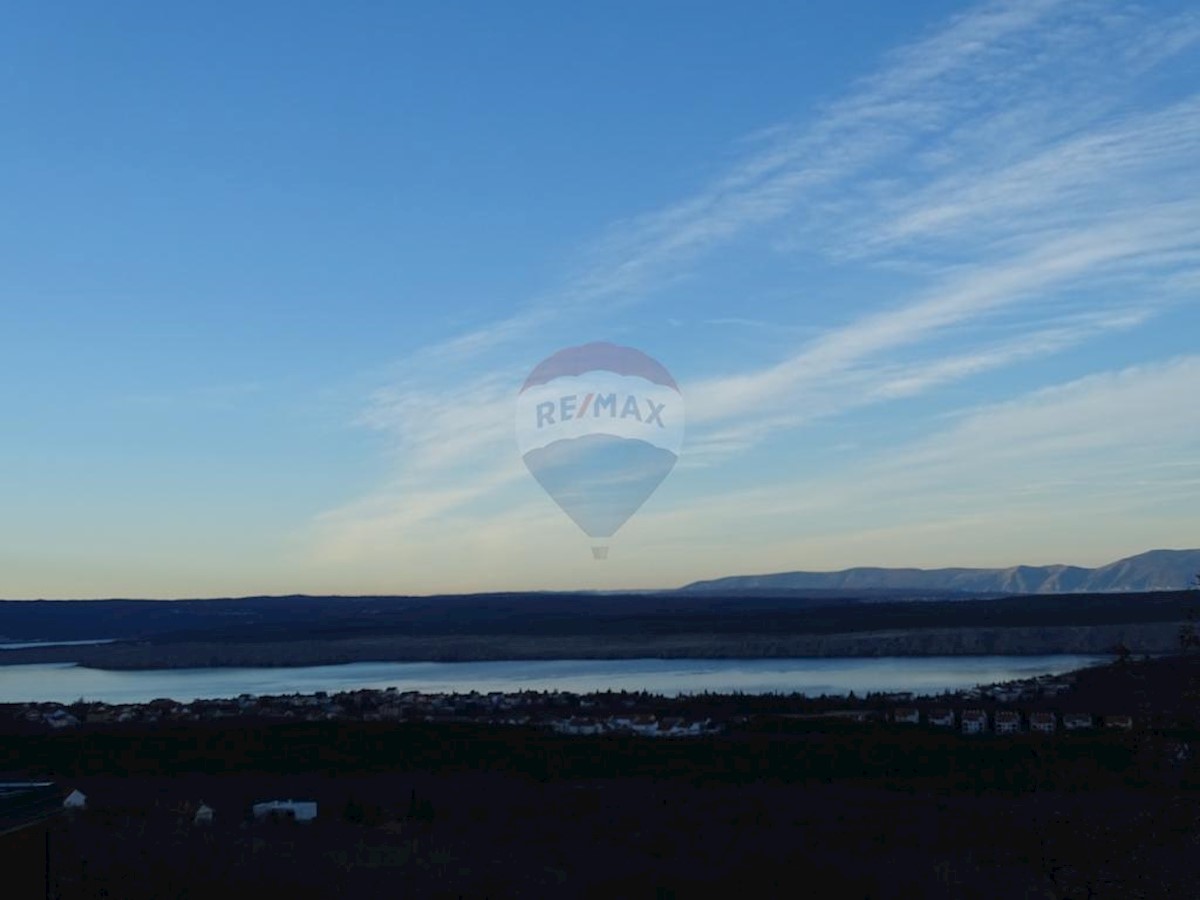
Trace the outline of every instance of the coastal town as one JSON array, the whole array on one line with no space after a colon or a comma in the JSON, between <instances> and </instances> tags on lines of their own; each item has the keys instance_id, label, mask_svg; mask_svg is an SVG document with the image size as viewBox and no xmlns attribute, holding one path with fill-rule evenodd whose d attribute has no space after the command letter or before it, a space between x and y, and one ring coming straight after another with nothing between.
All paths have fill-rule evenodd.
<instances>
[{"instance_id":1,"label":"coastal town","mask_svg":"<svg viewBox=\"0 0 1200 900\"><path fill-rule=\"evenodd\" d=\"M1003 834L1003 873L1024 859L1029 881L1048 879L1067 897L1101 876L1087 868L1095 847L1129 847L1148 854L1162 840L1191 841L1200 831L1195 809L1199 657L1131 660L938 693L901 690L830 695L535 691L430 693L392 687L195 700L161 698L139 703L20 703L0 705L0 855L14 896L219 896L224 885L238 884L247 896L323 897L352 885L358 896L382 896L399 875L417 896L443 896L448 879L462 896L561 896L564 879L594 876L571 868L599 843L604 859L633 860L613 896L636 896L636 872L677 854L680 866L721 854L726 833L785 858L801 828L813 867L851 840L856 855L895 839L890 822L914 822L941 842L911 861L914 879ZM1168 896L1133 856L1120 884L1147 884L1142 896ZM849 894L869 896L906 857L897 854ZM829 818L830 809L856 811L850 825ZM933 827L948 809L956 829ZM714 820L735 826L715 839Z\"/></svg>"},{"instance_id":2,"label":"coastal town","mask_svg":"<svg viewBox=\"0 0 1200 900\"><path fill-rule=\"evenodd\" d=\"M560 735L693 739L716 735L732 735L762 727L845 723L845 727L914 728L973 736L1053 735L1060 732L1149 730L1169 723L1162 710L1136 717L1095 699L1090 708L1080 703L1097 693L1079 690L1080 677L1108 674L1129 680L1130 670L1119 665L1039 676L929 695L898 691L812 697L799 694L689 694L667 697L641 692L610 691L582 694L560 691L433 693L388 688L256 696L246 692L234 698L181 701L162 698L143 703L29 703L0 705L0 728L16 733L145 731L145 727L218 725L238 727L293 722L322 723L452 723L489 728L522 727ZM0 784L0 798L39 797L39 809L71 812L88 809L87 795L64 785L29 781ZM287 818L302 823L317 818L316 802L276 799L258 801L247 812L251 820ZM210 824L214 809L200 800L186 811L195 825ZM1172 742L1169 748L1175 762L1186 762L1192 754L1189 742Z\"/></svg>"},{"instance_id":3,"label":"coastal town","mask_svg":"<svg viewBox=\"0 0 1200 900\"><path fill-rule=\"evenodd\" d=\"M11 721L53 730L116 724L183 723L230 720L263 721L464 722L502 726L540 726L562 733L594 734L612 732L658 736L692 736L715 733L721 728L710 719L690 720L678 715L659 715L646 709L652 703L648 695L604 694L582 696L564 692L425 693L388 688L381 690L364 689L345 692L262 696L243 694L235 698L182 702L162 698L145 703L111 704L98 702L9 704L0 707L0 714Z\"/></svg>"},{"instance_id":4,"label":"coastal town","mask_svg":"<svg viewBox=\"0 0 1200 900\"><path fill-rule=\"evenodd\" d=\"M54 730L133 724L207 722L231 720L255 721L462 722L500 726L525 726L578 735L624 734L651 737L696 737L726 732L755 716L893 723L960 731L963 735L1038 733L1104 728L1155 727L1170 723L1169 710L1114 708L1113 702L1076 696L1077 673L1050 674L933 695L901 691L812 697L798 694L731 695L693 694L666 697L640 692L605 692L579 694L563 691L428 693L394 688L258 696L244 693L234 698L181 701L163 698L143 703L29 703L0 705L0 718L17 727Z\"/></svg>"}]
</instances>

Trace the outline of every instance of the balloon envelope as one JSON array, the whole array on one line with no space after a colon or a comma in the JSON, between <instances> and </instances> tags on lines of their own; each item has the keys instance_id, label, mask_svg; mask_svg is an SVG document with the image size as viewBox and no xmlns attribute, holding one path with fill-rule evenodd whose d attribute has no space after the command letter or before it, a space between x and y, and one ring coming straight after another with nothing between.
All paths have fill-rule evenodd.
<instances>
[{"instance_id":1,"label":"balloon envelope","mask_svg":"<svg viewBox=\"0 0 1200 900\"><path fill-rule=\"evenodd\" d=\"M683 398L673 378L662 365L637 349L606 343L593 343L560 351L537 365L522 387L517 404L517 440L524 461L534 478L590 538L610 538L643 504L675 465L683 438L684 415Z\"/></svg>"}]
</instances>

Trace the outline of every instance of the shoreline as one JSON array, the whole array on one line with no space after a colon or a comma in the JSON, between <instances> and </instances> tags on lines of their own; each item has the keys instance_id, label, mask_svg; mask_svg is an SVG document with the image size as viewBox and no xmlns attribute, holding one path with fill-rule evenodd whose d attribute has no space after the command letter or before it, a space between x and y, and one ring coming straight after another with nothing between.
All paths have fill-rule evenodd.
<instances>
[{"instance_id":1,"label":"shoreline","mask_svg":"<svg viewBox=\"0 0 1200 900\"><path fill-rule=\"evenodd\" d=\"M1008 690L1032 690L1036 682L1112 665L1109 657L1077 655L1025 657L992 656L913 658L868 658L759 660L665 660L652 658L616 661L545 660L466 663L355 663L281 670L182 670L98 677L65 663L36 663L17 673L0 697L4 704L39 703L66 705L77 702L122 706L169 700L176 703L252 697L263 699L338 694L401 694L441 696L516 695L544 692L589 695L625 693L684 698L726 694L750 697L853 697L884 693L914 699L975 690L987 685L1008 684Z\"/></svg>"},{"instance_id":2,"label":"shoreline","mask_svg":"<svg viewBox=\"0 0 1200 900\"><path fill-rule=\"evenodd\" d=\"M0 651L0 670L9 665L66 662L101 671L133 671L242 668L288 668L368 662L509 662L558 660L587 661L649 659L745 659L912 658L971 656L1111 655L1115 646L1124 644L1134 656L1159 656L1177 652L1180 622L1155 622L1134 624L914 629L821 634L715 633L698 632L649 635L563 635L481 634L459 635L389 635L327 640L120 642L86 646L45 646Z\"/></svg>"}]
</instances>

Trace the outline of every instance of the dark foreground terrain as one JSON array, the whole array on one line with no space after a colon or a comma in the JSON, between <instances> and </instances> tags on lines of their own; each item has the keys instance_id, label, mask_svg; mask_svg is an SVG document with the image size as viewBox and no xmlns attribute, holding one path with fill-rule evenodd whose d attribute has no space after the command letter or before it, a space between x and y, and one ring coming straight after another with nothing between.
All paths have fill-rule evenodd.
<instances>
[{"instance_id":1,"label":"dark foreground terrain","mask_svg":"<svg viewBox=\"0 0 1200 900\"><path fill-rule=\"evenodd\" d=\"M810 896L879 897L1200 897L1200 766L1192 749L1200 746L1196 728L971 737L919 727L753 715L724 735L694 739L562 736L523 727L456 723L236 723L92 728L53 733L13 731L0 735L0 770L54 780L60 795L76 787L88 796L88 807L0 837L5 899L50 896L61 898L595 897ZM251 804L270 799L314 800L320 809L313 823L252 821ZM216 810L210 826L192 824L200 800Z\"/></svg>"},{"instance_id":2,"label":"dark foreground terrain","mask_svg":"<svg viewBox=\"0 0 1200 900\"><path fill-rule=\"evenodd\" d=\"M647 777L534 780L507 774L396 773L366 776L86 779L79 784L101 808L50 824L51 895L64 898L269 897L656 897L749 896L938 897L1199 897L1197 793L1114 788L976 794L924 788L907 791L866 784L751 780L697 784L683 778ZM32 828L7 848L4 869L20 888L6 897L43 897L42 837ZM322 812L312 824L244 822L241 813L255 799L298 796L317 799ZM179 792L202 797L217 810L213 826L193 826ZM416 791L418 816L406 818L412 791ZM418 815L423 800L431 811L428 821ZM359 821L353 802L367 809Z\"/></svg>"}]
</instances>

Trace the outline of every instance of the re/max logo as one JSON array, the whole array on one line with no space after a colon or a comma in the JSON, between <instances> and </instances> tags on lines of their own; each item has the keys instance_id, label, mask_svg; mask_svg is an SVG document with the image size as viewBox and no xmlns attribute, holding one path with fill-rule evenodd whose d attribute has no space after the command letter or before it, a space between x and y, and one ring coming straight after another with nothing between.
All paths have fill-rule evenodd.
<instances>
[{"instance_id":1,"label":"re/max logo","mask_svg":"<svg viewBox=\"0 0 1200 900\"><path fill-rule=\"evenodd\" d=\"M602 394L588 393L579 402L579 395L562 396L558 401L544 401L536 405L537 428L556 424L556 415L558 423L582 418L590 412L595 419L606 413L611 418L633 418L648 425L653 424L666 428L661 417L666 403L656 403L648 398L644 398L645 409L634 395L626 395L618 415L618 395L614 393Z\"/></svg>"}]
</instances>

